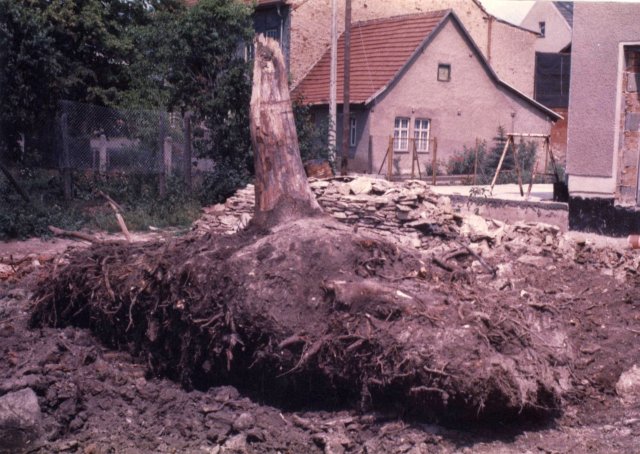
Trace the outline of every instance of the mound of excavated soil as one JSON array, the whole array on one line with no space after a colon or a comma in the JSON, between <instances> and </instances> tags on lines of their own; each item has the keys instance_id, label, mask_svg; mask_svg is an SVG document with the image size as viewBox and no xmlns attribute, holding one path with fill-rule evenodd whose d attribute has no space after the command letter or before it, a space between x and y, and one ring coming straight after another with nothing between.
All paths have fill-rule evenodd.
<instances>
[{"instance_id":1,"label":"mound of excavated soil","mask_svg":"<svg viewBox=\"0 0 640 454\"><path fill-rule=\"evenodd\" d=\"M560 411L562 395L569 390L573 352L564 332L540 306L525 303L495 286L495 264L462 267L455 264L476 261L469 248L457 247L439 260L413 249L389 243L379 236L354 232L353 228L326 218L308 218L280 225L267 232L248 230L231 236L193 236L167 244L101 244L73 255L69 263L40 285L31 325L85 326L110 346L131 351L145 358L151 372L178 380L186 387L204 388L230 383L280 405L355 406L362 408L390 408L416 416L442 420L509 418L525 415L550 416Z\"/></svg>"}]
</instances>

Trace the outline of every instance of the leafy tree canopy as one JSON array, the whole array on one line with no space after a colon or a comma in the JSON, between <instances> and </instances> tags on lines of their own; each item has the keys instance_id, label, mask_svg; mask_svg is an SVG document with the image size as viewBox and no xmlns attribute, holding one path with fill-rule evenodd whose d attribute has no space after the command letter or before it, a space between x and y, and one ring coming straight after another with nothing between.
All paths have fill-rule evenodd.
<instances>
[{"instance_id":1,"label":"leafy tree canopy","mask_svg":"<svg viewBox=\"0 0 640 454\"><path fill-rule=\"evenodd\" d=\"M142 107L194 112L198 121L207 125L208 133L216 151L226 156L246 156L248 148L248 125L247 116L250 88L247 66L238 51L241 42L251 38L250 8L234 0L201 0L194 8L185 8L181 0L0 0L0 106L0 144L15 144L18 132L29 134L41 132L46 119L52 119L59 100L66 99L103 105L136 108Z\"/></svg>"}]
</instances>

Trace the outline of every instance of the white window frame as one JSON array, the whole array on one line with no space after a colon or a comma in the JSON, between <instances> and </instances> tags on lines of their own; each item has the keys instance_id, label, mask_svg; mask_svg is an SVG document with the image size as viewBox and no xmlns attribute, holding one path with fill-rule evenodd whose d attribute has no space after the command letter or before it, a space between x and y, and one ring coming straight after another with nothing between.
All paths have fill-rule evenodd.
<instances>
[{"instance_id":1,"label":"white window frame","mask_svg":"<svg viewBox=\"0 0 640 454\"><path fill-rule=\"evenodd\" d=\"M357 131L357 121L355 116L351 116L350 119L350 126L349 133L350 131L349 141L350 147L355 147L356 145Z\"/></svg>"},{"instance_id":2,"label":"white window frame","mask_svg":"<svg viewBox=\"0 0 640 454\"><path fill-rule=\"evenodd\" d=\"M430 119L422 118L416 118L414 122L414 137L416 145L416 152L429 152L429 148L430 128L431 123Z\"/></svg>"},{"instance_id":3,"label":"white window frame","mask_svg":"<svg viewBox=\"0 0 640 454\"><path fill-rule=\"evenodd\" d=\"M401 152L407 152L409 148L408 146L409 142L409 135L410 117L396 117L394 121L394 126L393 147L394 151Z\"/></svg>"}]
</instances>

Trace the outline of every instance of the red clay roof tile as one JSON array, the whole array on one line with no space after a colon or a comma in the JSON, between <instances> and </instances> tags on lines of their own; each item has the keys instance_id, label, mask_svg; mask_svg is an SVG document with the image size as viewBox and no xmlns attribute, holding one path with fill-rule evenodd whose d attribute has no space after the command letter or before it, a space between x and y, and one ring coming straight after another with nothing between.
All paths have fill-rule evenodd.
<instances>
[{"instance_id":1,"label":"red clay roof tile","mask_svg":"<svg viewBox=\"0 0 640 454\"><path fill-rule=\"evenodd\" d=\"M351 31L350 94L351 103L357 104L365 102L392 80L418 48L450 11L446 10L367 21L353 24ZM293 97L301 96L306 104L325 104L329 102L330 48L294 90ZM344 33L338 40L337 97L339 104L343 100L344 68Z\"/></svg>"}]
</instances>

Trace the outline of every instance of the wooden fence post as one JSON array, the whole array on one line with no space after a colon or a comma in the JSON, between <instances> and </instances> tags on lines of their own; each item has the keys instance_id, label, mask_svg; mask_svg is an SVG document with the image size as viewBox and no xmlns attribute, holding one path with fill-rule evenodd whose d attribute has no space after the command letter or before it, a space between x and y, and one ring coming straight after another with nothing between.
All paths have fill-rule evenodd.
<instances>
[{"instance_id":1,"label":"wooden fence post","mask_svg":"<svg viewBox=\"0 0 640 454\"><path fill-rule=\"evenodd\" d=\"M98 168L99 170L99 174L102 175L106 174L107 170L107 140L105 134L100 134L99 151L99 164Z\"/></svg>"},{"instance_id":2,"label":"wooden fence post","mask_svg":"<svg viewBox=\"0 0 640 454\"><path fill-rule=\"evenodd\" d=\"M172 159L173 139L169 136L164 138L163 155L163 169L166 177L170 177L172 173Z\"/></svg>"},{"instance_id":3,"label":"wooden fence post","mask_svg":"<svg viewBox=\"0 0 640 454\"><path fill-rule=\"evenodd\" d=\"M368 148L368 173L373 173L373 139L371 135L369 135Z\"/></svg>"},{"instance_id":4,"label":"wooden fence post","mask_svg":"<svg viewBox=\"0 0 640 454\"><path fill-rule=\"evenodd\" d=\"M475 155L474 168L473 183L472 183L475 187L477 180L477 175L478 161L479 145L480 143L479 138L476 138Z\"/></svg>"},{"instance_id":5,"label":"wooden fence post","mask_svg":"<svg viewBox=\"0 0 640 454\"><path fill-rule=\"evenodd\" d=\"M437 139L435 136L433 139L433 144L432 165L432 185L436 186L437 182Z\"/></svg>"},{"instance_id":6,"label":"wooden fence post","mask_svg":"<svg viewBox=\"0 0 640 454\"><path fill-rule=\"evenodd\" d=\"M71 175L70 156L68 132L68 116L65 112L61 117L62 148L62 171L63 189L64 199L68 201L72 199L72 186Z\"/></svg>"},{"instance_id":7,"label":"wooden fence post","mask_svg":"<svg viewBox=\"0 0 640 454\"><path fill-rule=\"evenodd\" d=\"M392 181L393 170L393 166L394 144L394 138L390 136L389 143L388 153L387 170L387 179L388 181Z\"/></svg>"},{"instance_id":8,"label":"wooden fence post","mask_svg":"<svg viewBox=\"0 0 640 454\"><path fill-rule=\"evenodd\" d=\"M184 175L184 182L187 190L190 194L192 191L192 151L191 118L191 112L186 112L184 116L184 127L185 141L183 169Z\"/></svg>"},{"instance_id":9,"label":"wooden fence post","mask_svg":"<svg viewBox=\"0 0 640 454\"><path fill-rule=\"evenodd\" d=\"M165 129L164 112L159 112L158 144L157 156L158 174L158 193L160 198L164 198L166 195L166 176L165 171L164 148L165 137L166 135Z\"/></svg>"}]
</instances>

